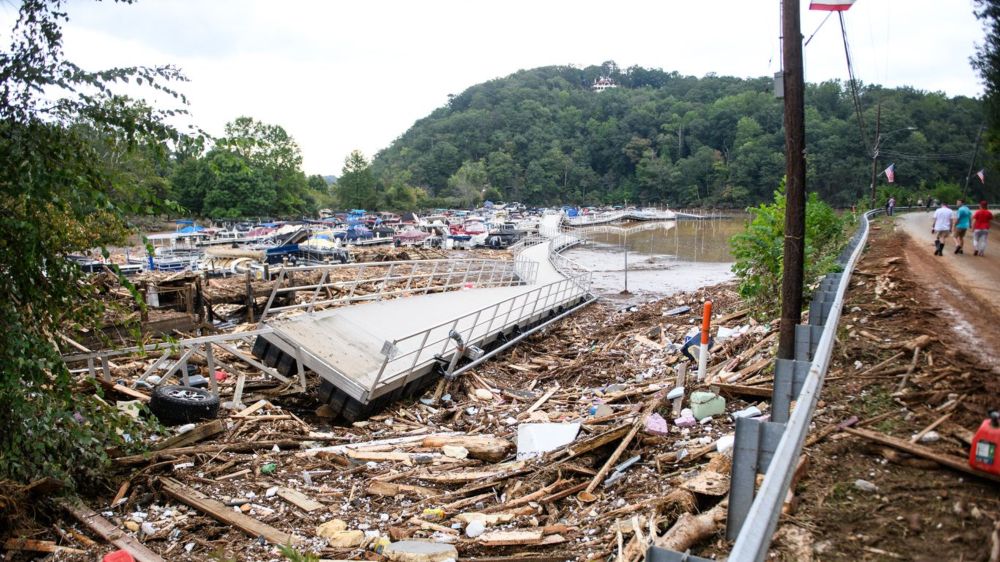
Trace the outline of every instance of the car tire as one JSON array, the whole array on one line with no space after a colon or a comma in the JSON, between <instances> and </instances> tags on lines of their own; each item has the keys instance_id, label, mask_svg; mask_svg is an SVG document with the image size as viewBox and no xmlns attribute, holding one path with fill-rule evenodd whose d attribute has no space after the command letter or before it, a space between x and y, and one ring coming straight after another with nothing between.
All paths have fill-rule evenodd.
<instances>
[{"instance_id":1,"label":"car tire","mask_svg":"<svg viewBox=\"0 0 1000 562\"><path fill-rule=\"evenodd\" d=\"M212 419L217 416L219 405L219 398L209 390L179 385L166 385L157 387L153 390L149 404L150 411L165 425L175 425L189 423L207 419Z\"/></svg>"}]
</instances>

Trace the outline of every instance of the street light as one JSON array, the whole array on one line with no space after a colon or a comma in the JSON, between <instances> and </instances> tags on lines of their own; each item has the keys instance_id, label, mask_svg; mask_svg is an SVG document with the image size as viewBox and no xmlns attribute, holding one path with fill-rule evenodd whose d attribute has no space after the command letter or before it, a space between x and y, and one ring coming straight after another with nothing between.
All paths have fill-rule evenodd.
<instances>
[{"instance_id":1,"label":"street light","mask_svg":"<svg viewBox=\"0 0 1000 562\"><path fill-rule=\"evenodd\" d=\"M879 134L876 138L873 150L872 161L873 159L871 178L871 207L875 209L876 203L876 184L877 162L879 154L879 148L882 140L898 132L905 131L913 131L917 129L916 127L912 126L897 129L885 134Z\"/></svg>"}]
</instances>

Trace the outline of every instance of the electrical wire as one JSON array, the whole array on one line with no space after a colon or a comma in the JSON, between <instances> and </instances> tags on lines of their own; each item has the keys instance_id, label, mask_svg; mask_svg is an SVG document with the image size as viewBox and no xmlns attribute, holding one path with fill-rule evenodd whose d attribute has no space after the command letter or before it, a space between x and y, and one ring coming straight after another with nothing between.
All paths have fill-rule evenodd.
<instances>
[{"instance_id":1,"label":"electrical wire","mask_svg":"<svg viewBox=\"0 0 1000 562\"><path fill-rule=\"evenodd\" d=\"M862 140L863 146L868 147L873 145L868 140L862 111L860 98L858 92L857 83L853 65L842 10L838 14L849 75L851 95L858 122L859 132Z\"/></svg>"}]
</instances>

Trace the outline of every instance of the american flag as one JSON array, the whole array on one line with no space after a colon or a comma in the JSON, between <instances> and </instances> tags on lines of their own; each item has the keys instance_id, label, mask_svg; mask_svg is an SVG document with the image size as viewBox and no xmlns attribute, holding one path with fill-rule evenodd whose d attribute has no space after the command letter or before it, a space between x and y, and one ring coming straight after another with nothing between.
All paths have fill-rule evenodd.
<instances>
[{"instance_id":1,"label":"american flag","mask_svg":"<svg viewBox=\"0 0 1000 562\"><path fill-rule=\"evenodd\" d=\"M809 8L810 10L833 11L846 11L854 4L855 0L815 0L810 2Z\"/></svg>"},{"instance_id":2,"label":"american flag","mask_svg":"<svg viewBox=\"0 0 1000 562\"><path fill-rule=\"evenodd\" d=\"M984 185L985 185L985 169L982 169L976 173L977 176Z\"/></svg>"},{"instance_id":3,"label":"american flag","mask_svg":"<svg viewBox=\"0 0 1000 562\"><path fill-rule=\"evenodd\" d=\"M894 183L895 168L895 164L892 164L884 170L888 183Z\"/></svg>"}]
</instances>

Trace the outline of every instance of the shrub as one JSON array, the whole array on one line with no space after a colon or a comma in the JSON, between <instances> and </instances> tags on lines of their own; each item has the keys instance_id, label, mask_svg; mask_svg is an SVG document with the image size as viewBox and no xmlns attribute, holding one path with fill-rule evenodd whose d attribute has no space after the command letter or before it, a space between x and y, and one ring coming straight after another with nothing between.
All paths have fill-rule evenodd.
<instances>
[{"instance_id":1,"label":"shrub","mask_svg":"<svg viewBox=\"0 0 1000 562\"><path fill-rule=\"evenodd\" d=\"M781 283L783 263L785 207L784 183L774 192L774 202L747 209L751 217L744 232L733 236L730 241L736 261L732 269L740 281L739 293L758 316L771 315L780 308ZM821 276L837 269L836 259L846 240L848 226L854 222L854 217L848 214L841 216L814 193L808 196L806 208L805 268L804 284L806 297Z\"/></svg>"}]
</instances>

